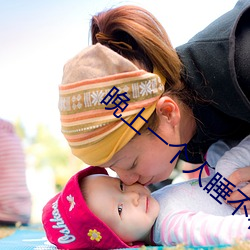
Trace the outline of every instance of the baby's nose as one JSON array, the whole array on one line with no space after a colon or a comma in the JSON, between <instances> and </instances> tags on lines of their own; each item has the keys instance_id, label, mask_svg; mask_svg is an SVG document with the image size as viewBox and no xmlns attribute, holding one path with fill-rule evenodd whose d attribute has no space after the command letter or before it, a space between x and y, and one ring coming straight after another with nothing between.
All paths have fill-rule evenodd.
<instances>
[{"instance_id":1,"label":"baby's nose","mask_svg":"<svg viewBox=\"0 0 250 250\"><path fill-rule=\"evenodd\" d=\"M135 206L138 206L139 204L139 200L140 196L137 192L131 191L132 192L128 192L126 193L127 197L131 203Z\"/></svg>"}]
</instances>

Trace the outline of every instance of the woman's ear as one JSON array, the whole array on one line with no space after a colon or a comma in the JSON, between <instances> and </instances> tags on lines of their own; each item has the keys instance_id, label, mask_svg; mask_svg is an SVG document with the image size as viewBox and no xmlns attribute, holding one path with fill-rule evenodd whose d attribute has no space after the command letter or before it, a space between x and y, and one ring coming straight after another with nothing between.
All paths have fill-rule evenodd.
<instances>
[{"instance_id":1,"label":"woman's ear","mask_svg":"<svg viewBox=\"0 0 250 250\"><path fill-rule=\"evenodd\" d=\"M179 124L180 120L180 110L178 105L173 99L168 96L162 96L158 101L156 105L156 112L161 122L161 120L168 122L170 125L175 126Z\"/></svg>"}]
</instances>

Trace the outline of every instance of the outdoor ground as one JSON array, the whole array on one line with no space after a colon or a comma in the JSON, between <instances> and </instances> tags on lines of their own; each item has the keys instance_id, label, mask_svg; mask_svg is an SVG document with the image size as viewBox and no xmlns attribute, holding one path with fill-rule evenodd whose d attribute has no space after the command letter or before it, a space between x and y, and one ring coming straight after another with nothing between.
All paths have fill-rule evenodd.
<instances>
[{"instance_id":1,"label":"outdoor ground","mask_svg":"<svg viewBox=\"0 0 250 250\"><path fill-rule=\"evenodd\" d=\"M24 249L31 250L37 249L42 250L55 250L55 248L47 242L46 238L41 225L31 225L27 227L16 227L0 226L0 249L9 250L20 250ZM142 247L138 249L141 250L198 250L222 250L220 249L227 250L250 250L250 241L248 242L239 242L234 245L236 246L224 247L184 247L183 245L179 245L175 247Z\"/></svg>"}]
</instances>

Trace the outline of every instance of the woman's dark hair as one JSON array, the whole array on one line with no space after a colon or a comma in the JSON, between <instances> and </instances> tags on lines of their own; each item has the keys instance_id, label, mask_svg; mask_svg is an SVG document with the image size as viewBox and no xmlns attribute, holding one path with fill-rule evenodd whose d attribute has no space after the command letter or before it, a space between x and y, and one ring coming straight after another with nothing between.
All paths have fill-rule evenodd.
<instances>
[{"instance_id":1,"label":"woman's dark hair","mask_svg":"<svg viewBox=\"0 0 250 250\"><path fill-rule=\"evenodd\" d=\"M182 64L176 52L171 43L165 30L156 18L148 11L140 7L128 5L130 6L121 6L116 8L101 12L91 18L91 32L92 44L100 43L115 51L124 57L143 66L145 70L152 72L155 68L166 78L164 95L170 95L174 97L179 101L189 106L190 102L190 94L181 79L181 72ZM149 126L157 128L157 116L154 112L150 118L147 126Z\"/></svg>"}]
</instances>

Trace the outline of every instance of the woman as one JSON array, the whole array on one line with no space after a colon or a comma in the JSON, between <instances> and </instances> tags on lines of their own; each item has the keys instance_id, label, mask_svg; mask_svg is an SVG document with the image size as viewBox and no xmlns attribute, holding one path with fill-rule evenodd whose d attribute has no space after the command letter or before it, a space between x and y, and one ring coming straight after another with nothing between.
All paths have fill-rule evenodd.
<instances>
[{"instance_id":1,"label":"woman","mask_svg":"<svg viewBox=\"0 0 250 250\"><path fill-rule=\"evenodd\" d=\"M235 139L240 140L250 133L249 72L250 58L249 42L250 38L250 0L238 2L234 9L217 20L197 35L186 44L174 50L163 27L150 13L143 9L133 6L123 6L100 13L92 18L91 28L92 40L94 46L80 53L65 65L63 81L60 87L60 106L62 126L62 130L71 147L74 154L88 164L111 168L117 172L122 181L128 185L137 182L147 185L161 181L168 178L174 167L178 158L180 149L187 153L180 156L188 161L202 164L206 151L210 145L220 139ZM109 110L105 109L105 97L110 94L111 88L106 88L115 82L120 90L129 94L128 106L120 108L123 112L124 120L116 119L121 117L114 113L115 118L110 118L112 106L108 106ZM228 179L235 184L250 179L250 166L233 173ZM132 85L124 85L124 72L128 72ZM161 78L159 86L156 79L152 80L157 75ZM250 187L247 185L245 194L250 195ZM133 87L140 82L137 93ZM164 84L165 91L160 92L161 84ZM234 200L238 198L238 194L233 193ZM134 79L131 72L135 72ZM95 91L89 91L95 87ZM137 129L131 129L132 125Z\"/></svg>"}]
</instances>

